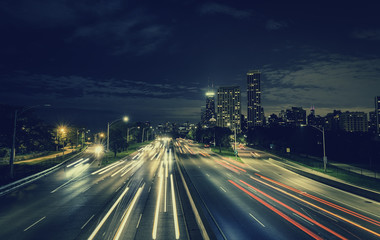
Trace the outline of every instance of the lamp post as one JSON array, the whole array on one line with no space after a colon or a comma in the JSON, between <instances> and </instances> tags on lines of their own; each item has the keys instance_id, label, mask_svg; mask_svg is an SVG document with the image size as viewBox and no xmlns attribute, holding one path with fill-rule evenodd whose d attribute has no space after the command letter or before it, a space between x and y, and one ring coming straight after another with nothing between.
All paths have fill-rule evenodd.
<instances>
[{"instance_id":1,"label":"lamp post","mask_svg":"<svg viewBox=\"0 0 380 240\"><path fill-rule=\"evenodd\" d=\"M236 141L236 123L235 121L234 128L234 150L235 158L237 161L237 156ZM227 126L229 126L232 124L228 123L227 122Z\"/></svg>"},{"instance_id":2,"label":"lamp post","mask_svg":"<svg viewBox=\"0 0 380 240\"><path fill-rule=\"evenodd\" d=\"M311 125L310 126L320 131L321 132L322 132L323 149L323 158L324 168L324 172L326 172L327 163L327 159L325 147L325 131L323 126L322 129L318 127Z\"/></svg>"},{"instance_id":3,"label":"lamp post","mask_svg":"<svg viewBox=\"0 0 380 240\"><path fill-rule=\"evenodd\" d=\"M49 107L52 105L48 104L43 104L45 105L37 105L33 106L23 109L18 113L18 112L17 108L14 113L14 123L13 130L12 143L12 147L10 157L10 163L9 161L10 167L10 176L13 180L14 170L14 162L16 154L15 151L16 132L17 120L18 115L20 115L26 111L32 109L32 108L43 107Z\"/></svg>"},{"instance_id":4,"label":"lamp post","mask_svg":"<svg viewBox=\"0 0 380 240\"><path fill-rule=\"evenodd\" d=\"M122 117L124 118L117 119L111 122L112 123L108 122L107 127L107 152L109 152L109 132L110 126L116 122L123 120L124 122L128 122L129 120L130 119L126 116Z\"/></svg>"},{"instance_id":5,"label":"lamp post","mask_svg":"<svg viewBox=\"0 0 380 240\"><path fill-rule=\"evenodd\" d=\"M144 142L144 132L145 128L142 128L143 132L142 130L142 142Z\"/></svg>"}]
</instances>

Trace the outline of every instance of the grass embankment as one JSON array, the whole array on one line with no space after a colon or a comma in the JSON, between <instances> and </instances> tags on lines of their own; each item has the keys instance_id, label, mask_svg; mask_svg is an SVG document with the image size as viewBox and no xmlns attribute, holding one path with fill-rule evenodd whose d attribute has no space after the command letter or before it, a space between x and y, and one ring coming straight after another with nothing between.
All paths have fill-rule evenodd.
<instances>
[{"instance_id":1,"label":"grass embankment","mask_svg":"<svg viewBox=\"0 0 380 240\"><path fill-rule=\"evenodd\" d=\"M5 185L14 181L30 176L34 174L50 168L66 160L73 155L77 153L78 152L74 152L67 154L56 157L48 158L43 161L35 161L22 163L14 164L14 176L12 180L10 177L10 167L8 163L0 165L0 185Z\"/></svg>"},{"instance_id":2,"label":"grass embankment","mask_svg":"<svg viewBox=\"0 0 380 240\"><path fill-rule=\"evenodd\" d=\"M380 191L380 179L370 177L354 172L328 164L326 168L326 172L324 172L323 162L314 158L310 158L293 154L283 154L275 152L269 151L266 149L261 149L263 150L280 156L283 161L297 164L315 171L326 174L349 183L362 187L370 189L377 191Z\"/></svg>"},{"instance_id":3,"label":"grass embankment","mask_svg":"<svg viewBox=\"0 0 380 240\"><path fill-rule=\"evenodd\" d=\"M139 143L134 143L129 146L127 151L120 152L116 154L116 158L114 152L106 152L103 157L101 164L102 167L115 162L125 157L126 157L140 148L145 146L151 143L153 141L147 141L149 142Z\"/></svg>"},{"instance_id":4,"label":"grass embankment","mask_svg":"<svg viewBox=\"0 0 380 240\"><path fill-rule=\"evenodd\" d=\"M239 162L243 163L243 162L239 156L235 157L234 150L231 148L226 148L222 147L220 152L220 150L219 147L211 147L211 151L225 157L227 157L233 160L235 160Z\"/></svg>"}]
</instances>

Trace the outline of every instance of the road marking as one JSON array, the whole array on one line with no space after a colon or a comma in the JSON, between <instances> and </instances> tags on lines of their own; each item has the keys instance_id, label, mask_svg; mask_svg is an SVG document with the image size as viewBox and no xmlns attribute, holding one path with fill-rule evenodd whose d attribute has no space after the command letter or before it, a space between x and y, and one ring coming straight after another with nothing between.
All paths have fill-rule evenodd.
<instances>
[{"instance_id":1,"label":"road marking","mask_svg":"<svg viewBox=\"0 0 380 240\"><path fill-rule=\"evenodd\" d=\"M28 230L40 222L46 218L46 216L43 217L31 225L25 229L24 228L24 232Z\"/></svg>"},{"instance_id":2,"label":"road marking","mask_svg":"<svg viewBox=\"0 0 380 240\"><path fill-rule=\"evenodd\" d=\"M265 227L265 225L254 216L250 213L248 214L255 220L263 227Z\"/></svg>"},{"instance_id":3,"label":"road marking","mask_svg":"<svg viewBox=\"0 0 380 240\"><path fill-rule=\"evenodd\" d=\"M88 224L95 215L92 215L81 228L82 229Z\"/></svg>"},{"instance_id":4,"label":"road marking","mask_svg":"<svg viewBox=\"0 0 380 240\"><path fill-rule=\"evenodd\" d=\"M299 218L313 226L314 226L314 224L308 221L297 214L293 213L292 212L293 215Z\"/></svg>"},{"instance_id":5,"label":"road marking","mask_svg":"<svg viewBox=\"0 0 380 240\"><path fill-rule=\"evenodd\" d=\"M220 189L224 191L225 192L227 192L224 188L220 186Z\"/></svg>"},{"instance_id":6,"label":"road marking","mask_svg":"<svg viewBox=\"0 0 380 240\"><path fill-rule=\"evenodd\" d=\"M142 217L142 214L140 214L138 222L136 226L136 230L138 228Z\"/></svg>"},{"instance_id":7,"label":"road marking","mask_svg":"<svg viewBox=\"0 0 380 240\"><path fill-rule=\"evenodd\" d=\"M176 239L179 239L180 235L179 228L178 219L176 203L175 195L174 191L174 187L173 178L172 174L170 174L172 194L173 208L173 214L175 229Z\"/></svg>"}]
</instances>

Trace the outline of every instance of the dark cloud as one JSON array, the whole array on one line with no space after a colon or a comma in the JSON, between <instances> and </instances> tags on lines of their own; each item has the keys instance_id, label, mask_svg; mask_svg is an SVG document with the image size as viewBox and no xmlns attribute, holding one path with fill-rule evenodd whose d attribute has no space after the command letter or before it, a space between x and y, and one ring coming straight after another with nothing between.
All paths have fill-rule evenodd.
<instances>
[{"instance_id":1,"label":"dark cloud","mask_svg":"<svg viewBox=\"0 0 380 240\"><path fill-rule=\"evenodd\" d=\"M116 98L135 98L139 97L168 99L175 98L193 99L194 97L198 97L200 90L197 86L189 85L189 86L174 84L168 84L152 83L140 81L109 79L98 80L79 76L55 76L40 74L33 74L21 73L23 74L5 75L0 76L2 80L3 87L0 92L17 94L19 97L26 98L29 96L53 96L63 98L109 97Z\"/></svg>"},{"instance_id":2,"label":"dark cloud","mask_svg":"<svg viewBox=\"0 0 380 240\"><path fill-rule=\"evenodd\" d=\"M200 11L203 14L223 14L231 16L239 19L251 17L251 13L248 11L242 10L222 4L218 3L210 2L209 3L205 3L201 6Z\"/></svg>"},{"instance_id":3,"label":"dark cloud","mask_svg":"<svg viewBox=\"0 0 380 240\"><path fill-rule=\"evenodd\" d=\"M288 26L286 22L280 21L276 21L272 19L269 19L266 23L265 27L266 27L267 30L276 30L287 27Z\"/></svg>"},{"instance_id":4,"label":"dark cloud","mask_svg":"<svg viewBox=\"0 0 380 240\"><path fill-rule=\"evenodd\" d=\"M366 30L354 31L351 35L353 38L369 40L380 40L380 29L368 29Z\"/></svg>"}]
</instances>

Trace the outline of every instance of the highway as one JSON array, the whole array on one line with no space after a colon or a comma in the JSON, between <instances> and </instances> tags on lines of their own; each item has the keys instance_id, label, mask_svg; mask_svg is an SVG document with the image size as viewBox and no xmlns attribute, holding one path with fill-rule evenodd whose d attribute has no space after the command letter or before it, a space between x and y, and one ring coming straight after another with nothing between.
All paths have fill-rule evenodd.
<instances>
[{"instance_id":1,"label":"highway","mask_svg":"<svg viewBox=\"0 0 380 240\"><path fill-rule=\"evenodd\" d=\"M177 183L178 178L174 162L173 153L168 140L154 141L154 142L128 157L100 169L101 158L96 157L91 151L80 155L55 172L34 182L0 197L0 239L144 239L189 239L186 220L191 223L192 219L186 219L178 190L182 183Z\"/></svg>"},{"instance_id":2,"label":"highway","mask_svg":"<svg viewBox=\"0 0 380 240\"><path fill-rule=\"evenodd\" d=\"M380 239L380 204L376 202L331 187L301 176L276 165L264 152L256 151L254 156L251 149L242 149L238 151L244 163L221 157L202 147L187 140L180 139L174 143L179 160L195 189L192 194L200 199L198 206L205 214L217 239Z\"/></svg>"}]
</instances>

